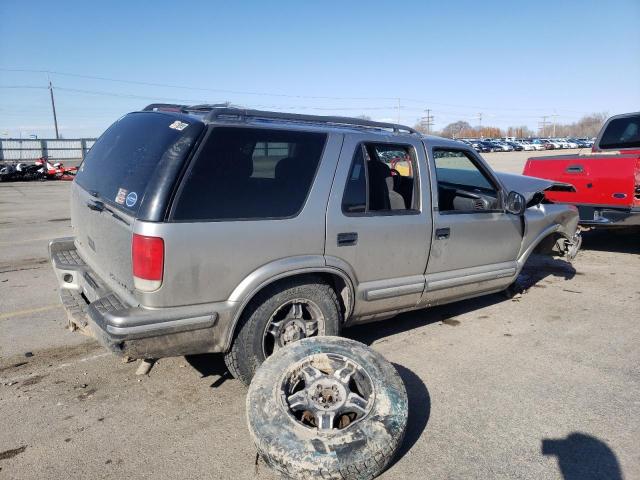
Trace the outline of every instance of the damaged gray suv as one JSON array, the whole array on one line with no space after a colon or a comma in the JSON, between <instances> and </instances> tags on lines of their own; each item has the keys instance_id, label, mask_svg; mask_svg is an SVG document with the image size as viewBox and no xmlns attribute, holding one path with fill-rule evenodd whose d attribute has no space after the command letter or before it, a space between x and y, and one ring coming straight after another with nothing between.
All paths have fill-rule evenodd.
<instances>
[{"instance_id":1,"label":"damaged gray suv","mask_svg":"<svg viewBox=\"0 0 640 480\"><path fill-rule=\"evenodd\" d=\"M92 335L113 352L133 358L149 358L222 351L232 374L247 384L264 359L280 347L308 336L340 334L342 327L391 317L399 313L500 291L513 283L534 248L573 258L580 246L577 209L545 201L544 190L573 188L569 185L514 175L496 174L470 146L443 138L426 137L406 126L339 117L321 117L215 107L154 104L119 119L99 138L86 157L71 188L72 237L53 240L48 248L71 325Z\"/></svg>"}]
</instances>

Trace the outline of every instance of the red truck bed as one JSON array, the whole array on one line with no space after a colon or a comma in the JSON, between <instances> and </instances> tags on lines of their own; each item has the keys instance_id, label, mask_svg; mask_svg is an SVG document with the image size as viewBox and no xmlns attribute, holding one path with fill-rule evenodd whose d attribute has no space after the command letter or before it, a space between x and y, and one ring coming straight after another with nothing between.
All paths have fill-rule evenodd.
<instances>
[{"instance_id":1,"label":"red truck bed","mask_svg":"<svg viewBox=\"0 0 640 480\"><path fill-rule=\"evenodd\" d=\"M564 155L530 158L526 164L522 174L572 184L576 188L576 192L547 192L546 197L554 202L574 204L579 208L581 224L600 226L619 226L640 225L640 113L622 116L613 117L605 125L594 147L594 151L587 154ZM616 118L623 120L623 124L615 123ZM606 128L616 130L611 133ZM611 146L618 148L601 148Z\"/></svg>"}]
</instances>

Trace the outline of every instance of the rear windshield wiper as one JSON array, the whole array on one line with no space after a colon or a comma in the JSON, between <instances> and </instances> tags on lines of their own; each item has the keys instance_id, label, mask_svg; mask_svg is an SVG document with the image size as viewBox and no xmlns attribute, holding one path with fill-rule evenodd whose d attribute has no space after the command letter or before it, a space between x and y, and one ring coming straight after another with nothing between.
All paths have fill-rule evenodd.
<instances>
[{"instance_id":1,"label":"rear windshield wiper","mask_svg":"<svg viewBox=\"0 0 640 480\"><path fill-rule=\"evenodd\" d=\"M100 212L104 210L105 206L103 202L99 201L91 202L90 200L86 205L91 210Z\"/></svg>"},{"instance_id":2,"label":"rear windshield wiper","mask_svg":"<svg viewBox=\"0 0 640 480\"><path fill-rule=\"evenodd\" d=\"M89 209L99 212L106 211L112 215L116 219L124 223L128 226L131 224L127 220L119 215L112 209L106 206L103 202L97 200L94 202L90 201L86 204Z\"/></svg>"}]
</instances>

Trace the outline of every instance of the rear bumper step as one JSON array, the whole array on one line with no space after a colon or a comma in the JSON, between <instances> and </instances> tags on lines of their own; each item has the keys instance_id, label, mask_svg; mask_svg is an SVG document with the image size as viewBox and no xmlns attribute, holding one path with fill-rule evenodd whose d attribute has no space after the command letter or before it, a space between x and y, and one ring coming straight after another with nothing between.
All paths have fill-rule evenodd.
<instances>
[{"instance_id":1,"label":"rear bumper step","mask_svg":"<svg viewBox=\"0 0 640 480\"><path fill-rule=\"evenodd\" d=\"M620 208L603 206L577 205L580 216L580 224L584 226L604 227L609 226L614 227L640 226L640 208Z\"/></svg>"},{"instance_id":2,"label":"rear bumper step","mask_svg":"<svg viewBox=\"0 0 640 480\"><path fill-rule=\"evenodd\" d=\"M49 245L50 258L60 286L60 297L68 315L70 326L94 337L102 344L114 353L133 358L154 358L219 351L219 342L215 342L214 327L219 315L205 306L191 306L156 309L127 305L116 295L110 291L79 255L73 243L73 238L64 238L51 241Z\"/></svg>"}]
</instances>

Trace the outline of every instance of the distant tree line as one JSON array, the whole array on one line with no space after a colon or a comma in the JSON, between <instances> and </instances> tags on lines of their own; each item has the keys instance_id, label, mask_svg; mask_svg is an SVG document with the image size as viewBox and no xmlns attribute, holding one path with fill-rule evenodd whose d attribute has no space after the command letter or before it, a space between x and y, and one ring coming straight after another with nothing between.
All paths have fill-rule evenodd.
<instances>
[{"instance_id":1,"label":"distant tree line","mask_svg":"<svg viewBox=\"0 0 640 480\"><path fill-rule=\"evenodd\" d=\"M548 123L542 130L542 128L535 132L525 125L517 126L511 126L504 130L498 127L488 126L476 127L472 127L468 122L460 120L449 124L440 131L435 131L431 130L429 133L449 138L495 138L508 136L521 138L540 137L547 137L554 136L554 127L552 123ZM567 124L555 123L555 137L595 137L606 119L608 115L604 113L593 113L584 116L576 122ZM427 132L424 124L418 123L413 127L419 131L427 134Z\"/></svg>"}]
</instances>

